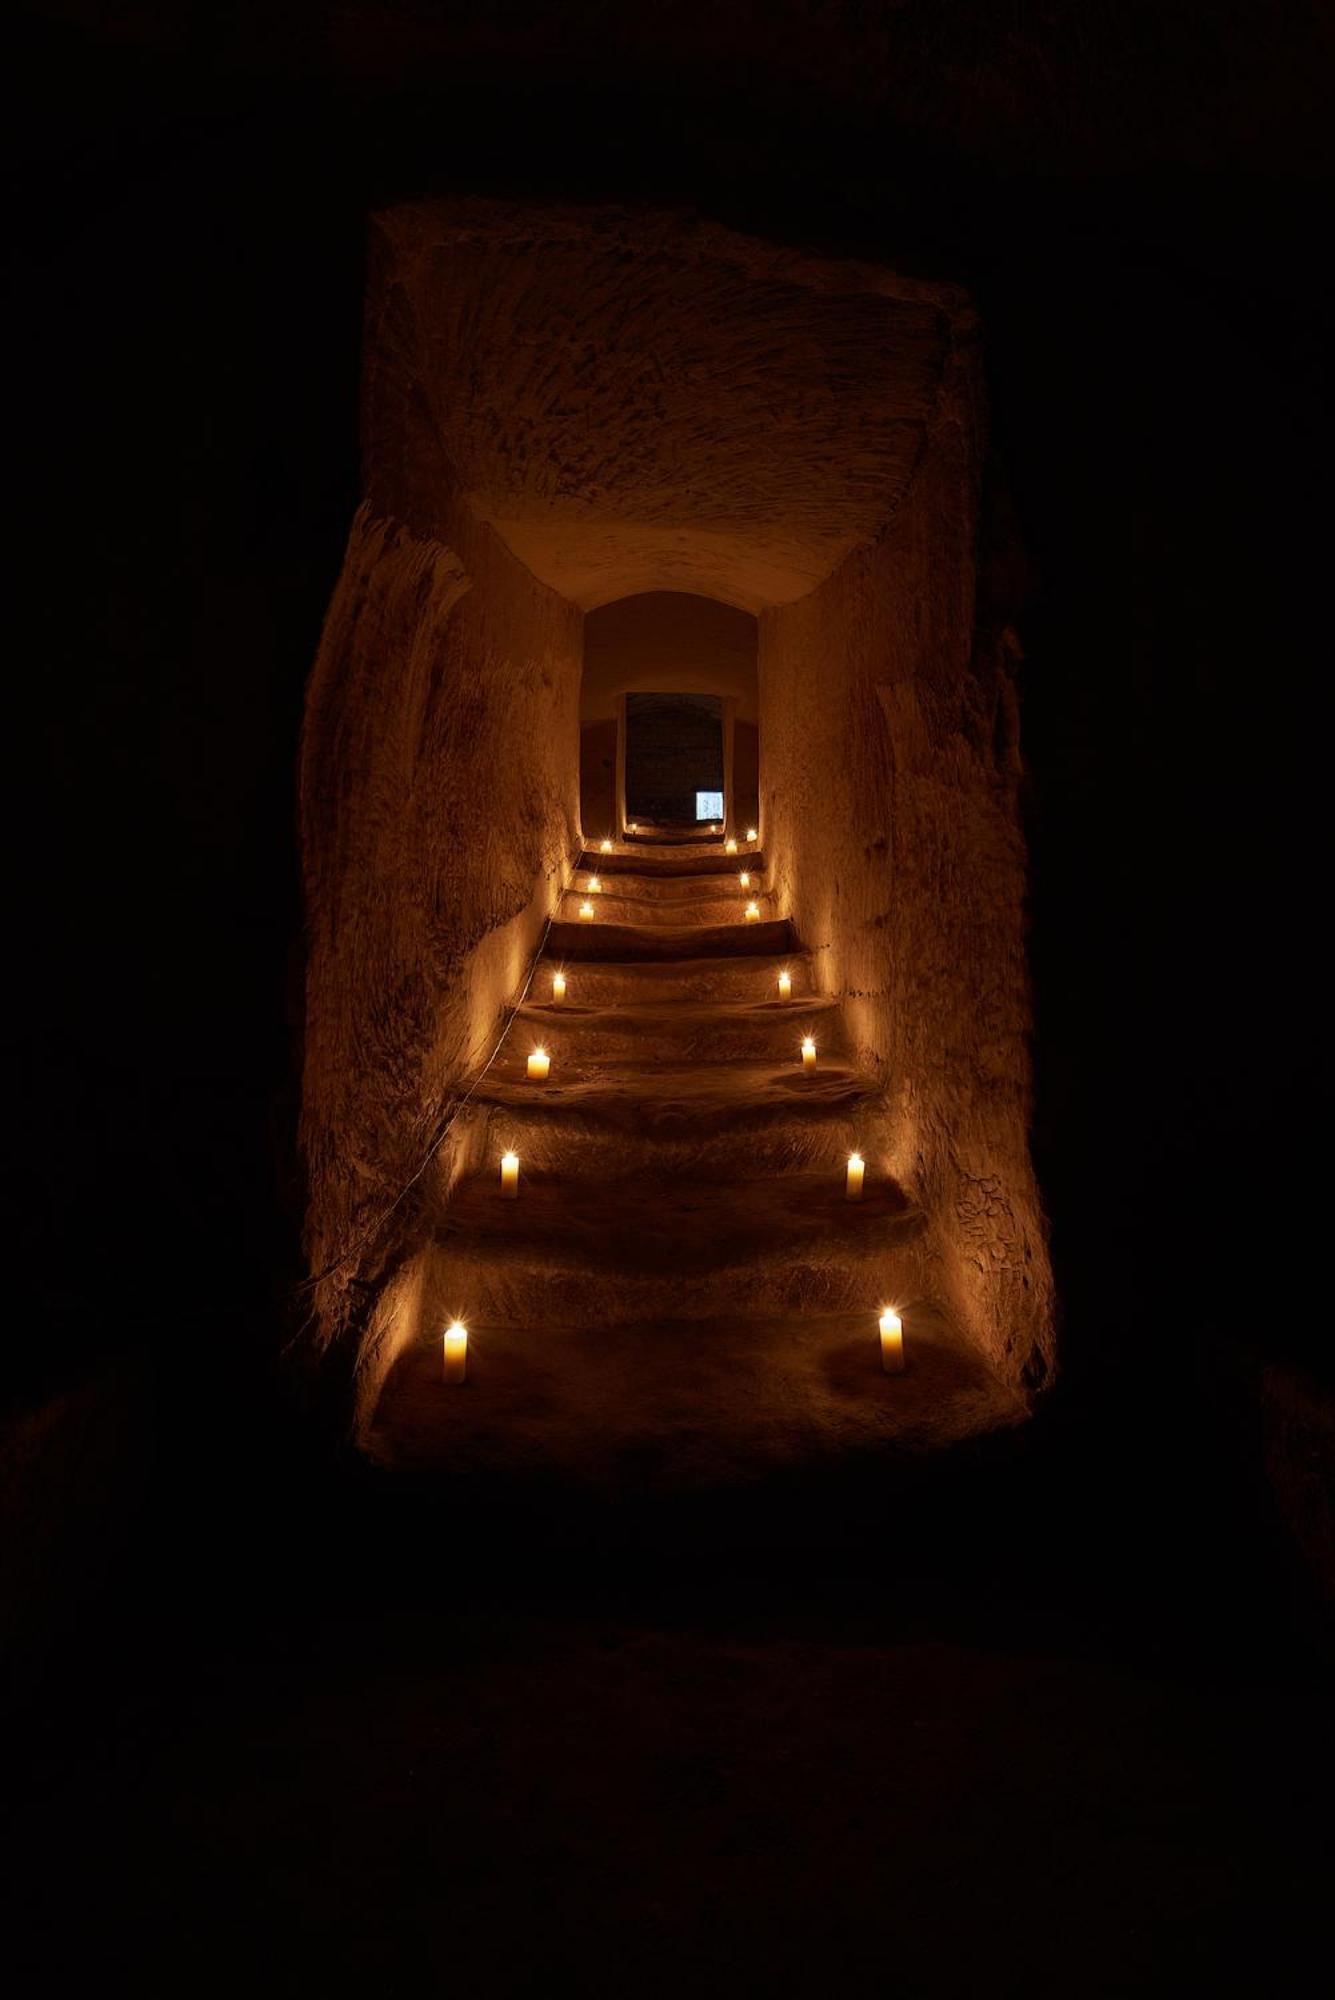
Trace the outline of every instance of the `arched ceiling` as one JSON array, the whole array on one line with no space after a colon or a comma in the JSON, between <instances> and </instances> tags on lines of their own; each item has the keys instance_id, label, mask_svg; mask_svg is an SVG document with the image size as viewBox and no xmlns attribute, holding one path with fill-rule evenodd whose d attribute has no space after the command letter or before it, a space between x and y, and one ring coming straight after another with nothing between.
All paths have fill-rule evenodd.
<instances>
[{"instance_id":1,"label":"arched ceiling","mask_svg":"<svg viewBox=\"0 0 1335 2000\"><path fill-rule=\"evenodd\" d=\"M390 446L369 422L369 450L412 453L411 424L425 425L466 501L535 575L587 610L628 594L662 589L704 594L755 612L806 594L857 544L876 536L917 462L950 343L973 328L967 301L955 288L906 281L883 269L815 261L687 218L609 210L531 209L493 202L402 204L377 216L366 367L383 375L367 409L392 416L399 434Z\"/></svg>"}]
</instances>

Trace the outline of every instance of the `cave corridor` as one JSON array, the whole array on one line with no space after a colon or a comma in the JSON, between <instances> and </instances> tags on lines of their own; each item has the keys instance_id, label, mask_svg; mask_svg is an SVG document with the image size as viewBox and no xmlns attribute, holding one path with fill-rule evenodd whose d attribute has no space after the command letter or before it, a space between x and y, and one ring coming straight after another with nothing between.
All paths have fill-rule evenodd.
<instances>
[{"instance_id":1,"label":"cave corridor","mask_svg":"<svg viewBox=\"0 0 1335 2000\"><path fill-rule=\"evenodd\" d=\"M6 1334L0 1378L0 1981L6 1994L625 1996L1303 1994L1328 1983L1335 1779L1335 1357L1328 1307L1330 621L1331 35L1321 8L736 0L633 9L596 0L364 0L218 8L25 0L10 31L7 482L15 566L7 683Z\"/></svg>"},{"instance_id":2,"label":"cave corridor","mask_svg":"<svg viewBox=\"0 0 1335 2000\"><path fill-rule=\"evenodd\" d=\"M977 586L994 552L978 545L985 421L975 312L957 287L805 258L683 218L472 203L406 205L375 217L364 363L364 492L310 688L301 789L310 943L303 1122L318 1346L351 1381L351 1422L377 1465L456 1480L539 1478L636 1498L817 1472L837 1478L1015 1425L1054 1374L1051 1281L1031 1165L1017 723L1006 609ZM724 822L684 839L628 816L627 719L650 691L718 701ZM440 1341L452 1323L469 1330L468 1393L442 1398ZM908 1364L892 1386L881 1368L878 1319L900 1313ZM813 1491L802 1489L805 1532L824 1532ZM499 1185L504 1156L517 1163L518 1193ZM847 1199L849 1157L865 1183Z\"/></svg>"}]
</instances>

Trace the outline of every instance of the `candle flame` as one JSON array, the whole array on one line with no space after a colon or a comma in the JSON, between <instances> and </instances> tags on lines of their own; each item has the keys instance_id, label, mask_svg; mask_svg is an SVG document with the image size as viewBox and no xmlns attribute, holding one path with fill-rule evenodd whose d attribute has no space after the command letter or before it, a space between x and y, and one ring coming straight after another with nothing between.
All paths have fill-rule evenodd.
<instances>
[{"instance_id":1,"label":"candle flame","mask_svg":"<svg viewBox=\"0 0 1335 2000\"><path fill-rule=\"evenodd\" d=\"M504 1168L517 1168L519 1164L519 1157L514 1151L508 1151L501 1157L501 1166Z\"/></svg>"},{"instance_id":2,"label":"candle flame","mask_svg":"<svg viewBox=\"0 0 1335 2000\"><path fill-rule=\"evenodd\" d=\"M757 901L753 900L747 904L746 913L747 917L754 918L759 916L759 907Z\"/></svg>"},{"instance_id":3,"label":"candle flame","mask_svg":"<svg viewBox=\"0 0 1335 2000\"><path fill-rule=\"evenodd\" d=\"M848 1164L851 1167L863 1166L865 1164L861 1155L856 1152L849 1155Z\"/></svg>"},{"instance_id":4,"label":"candle flame","mask_svg":"<svg viewBox=\"0 0 1335 2000\"><path fill-rule=\"evenodd\" d=\"M445 1339L458 1338L467 1339L467 1329L465 1324L455 1319L445 1331Z\"/></svg>"},{"instance_id":5,"label":"candle flame","mask_svg":"<svg viewBox=\"0 0 1335 2000\"><path fill-rule=\"evenodd\" d=\"M754 841L758 837L756 828L748 828L746 835L747 841Z\"/></svg>"},{"instance_id":6,"label":"candle flame","mask_svg":"<svg viewBox=\"0 0 1335 2000\"><path fill-rule=\"evenodd\" d=\"M814 1054L816 1050L816 1045L813 1037L805 1037L802 1043L802 1051L803 1055Z\"/></svg>"},{"instance_id":7,"label":"candle flame","mask_svg":"<svg viewBox=\"0 0 1335 2000\"><path fill-rule=\"evenodd\" d=\"M590 891L595 893L600 892L601 888L600 878L595 875L590 877L588 885Z\"/></svg>"},{"instance_id":8,"label":"candle flame","mask_svg":"<svg viewBox=\"0 0 1335 2000\"><path fill-rule=\"evenodd\" d=\"M535 1046L532 1051L533 1055L540 1058L546 1058L547 1052L543 1046Z\"/></svg>"},{"instance_id":9,"label":"candle flame","mask_svg":"<svg viewBox=\"0 0 1335 2000\"><path fill-rule=\"evenodd\" d=\"M750 876L749 872L744 871L739 874L739 880L740 886L744 889L750 888Z\"/></svg>"}]
</instances>

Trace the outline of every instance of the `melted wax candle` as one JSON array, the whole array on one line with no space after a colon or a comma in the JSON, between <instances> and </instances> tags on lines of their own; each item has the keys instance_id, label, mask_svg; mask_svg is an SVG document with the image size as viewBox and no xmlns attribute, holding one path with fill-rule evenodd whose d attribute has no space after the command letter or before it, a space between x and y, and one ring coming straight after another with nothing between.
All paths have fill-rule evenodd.
<instances>
[{"instance_id":1,"label":"melted wax candle","mask_svg":"<svg viewBox=\"0 0 1335 2000\"><path fill-rule=\"evenodd\" d=\"M862 1199L865 1170L865 1163L859 1154L854 1153L849 1156L847 1164L846 1187L846 1197L849 1201Z\"/></svg>"},{"instance_id":2,"label":"melted wax candle","mask_svg":"<svg viewBox=\"0 0 1335 2000\"><path fill-rule=\"evenodd\" d=\"M801 1044L801 1054L804 1070L808 1072L813 1071L816 1065L816 1046L813 1038L807 1036Z\"/></svg>"},{"instance_id":3,"label":"melted wax candle","mask_svg":"<svg viewBox=\"0 0 1335 2000\"><path fill-rule=\"evenodd\" d=\"M904 1369L904 1348L902 1322L899 1315L890 1308L885 1308L880 1316L879 1325L882 1366L885 1373L900 1374Z\"/></svg>"},{"instance_id":4,"label":"melted wax candle","mask_svg":"<svg viewBox=\"0 0 1335 2000\"><path fill-rule=\"evenodd\" d=\"M543 1048L536 1048L529 1056L527 1062L527 1075L530 1080L543 1081L547 1079L550 1067L550 1056Z\"/></svg>"},{"instance_id":5,"label":"melted wax candle","mask_svg":"<svg viewBox=\"0 0 1335 2000\"><path fill-rule=\"evenodd\" d=\"M789 971L783 969L778 976L778 993L781 1000L790 1000L792 992L792 979Z\"/></svg>"},{"instance_id":6,"label":"melted wax candle","mask_svg":"<svg viewBox=\"0 0 1335 2000\"><path fill-rule=\"evenodd\" d=\"M758 903L753 900L747 904L745 911L745 919L748 921L758 921L760 917L760 911Z\"/></svg>"},{"instance_id":7,"label":"melted wax candle","mask_svg":"<svg viewBox=\"0 0 1335 2000\"><path fill-rule=\"evenodd\" d=\"M443 1332L443 1346L444 1378L447 1383L458 1384L466 1380L467 1354L467 1328L461 1323L456 1321Z\"/></svg>"},{"instance_id":8,"label":"melted wax candle","mask_svg":"<svg viewBox=\"0 0 1335 2000\"><path fill-rule=\"evenodd\" d=\"M519 1186L519 1160L517 1154L511 1151L503 1155L500 1164L500 1182L502 1197L516 1200Z\"/></svg>"},{"instance_id":9,"label":"melted wax candle","mask_svg":"<svg viewBox=\"0 0 1335 2000\"><path fill-rule=\"evenodd\" d=\"M589 900L585 899L579 906L579 916L581 920L591 920L594 916L594 904Z\"/></svg>"},{"instance_id":10,"label":"melted wax candle","mask_svg":"<svg viewBox=\"0 0 1335 2000\"><path fill-rule=\"evenodd\" d=\"M558 971L554 974L552 984L552 998L555 1003L559 1003L564 999L566 991L566 979L564 974Z\"/></svg>"}]
</instances>

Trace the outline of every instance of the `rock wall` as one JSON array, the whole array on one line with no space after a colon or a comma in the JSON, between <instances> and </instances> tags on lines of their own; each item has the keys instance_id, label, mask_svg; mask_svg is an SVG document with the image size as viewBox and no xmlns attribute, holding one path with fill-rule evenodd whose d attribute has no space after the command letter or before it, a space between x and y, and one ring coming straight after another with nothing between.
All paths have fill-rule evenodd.
<instances>
[{"instance_id":1,"label":"rock wall","mask_svg":"<svg viewBox=\"0 0 1335 2000\"><path fill-rule=\"evenodd\" d=\"M963 343L948 363L937 417L912 485L875 545L852 553L822 586L797 603L763 612L759 625L764 843L782 908L812 951L820 990L841 995L858 1056L884 1080L886 1109L867 1139L870 1159L897 1177L929 1214L939 1295L1010 1379L1034 1388L1052 1374L1052 1284L1040 1204L1027 1146L1030 1115L1029 1010L1024 944L1025 855L1018 819L1019 750L1009 637L976 592L981 440L976 350Z\"/></svg>"},{"instance_id":2,"label":"rock wall","mask_svg":"<svg viewBox=\"0 0 1335 2000\"><path fill-rule=\"evenodd\" d=\"M615 721L599 721L580 727L580 801L581 823L586 843L616 834L617 828L616 791L617 743L618 728Z\"/></svg>"},{"instance_id":3,"label":"rock wall","mask_svg":"<svg viewBox=\"0 0 1335 2000\"><path fill-rule=\"evenodd\" d=\"M586 614L584 673L581 696L581 721L615 717L617 697L623 693L691 692L733 698L737 717L754 724L757 716L757 625L753 615L713 599L687 593L659 591L619 599Z\"/></svg>"},{"instance_id":4,"label":"rock wall","mask_svg":"<svg viewBox=\"0 0 1335 2000\"><path fill-rule=\"evenodd\" d=\"M759 732L754 723L737 720L734 725L732 804L733 824L743 830L759 821Z\"/></svg>"},{"instance_id":5,"label":"rock wall","mask_svg":"<svg viewBox=\"0 0 1335 2000\"><path fill-rule=\"evenodd\" d=\"M417 1214L412 1191L399 1200L438 1135L466 1076L485 1058L520 987L578 847L578 718L581 614L529 575L493 534L452 503L443 465L433 490L433 526L448 528L448 540L366 503L356 517L309 689L301 769L301 823L308 946L302 1145L309 1190L307 1250L315 1274L315 1345L336 1350L353 1379L356 1410L364 1412L411 1325ZM442 1164L447 1177L464 1165L462 1126Z\"/></svg>"}]
</instances>

